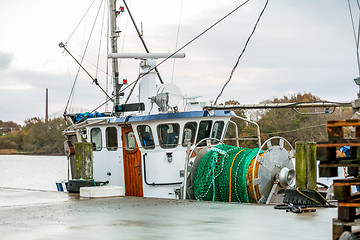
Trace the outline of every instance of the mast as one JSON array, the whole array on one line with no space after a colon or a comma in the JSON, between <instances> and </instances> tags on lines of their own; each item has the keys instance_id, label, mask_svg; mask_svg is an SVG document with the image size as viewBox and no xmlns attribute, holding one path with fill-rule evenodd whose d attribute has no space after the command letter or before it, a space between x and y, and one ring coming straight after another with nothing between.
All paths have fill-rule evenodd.
<instances>
[{"instance_id":1,"label":"mast","mask_svg":"<svg viewBox=\"0 0 360 240\"><path fill-rule=\"evenodd\" d=\"M117 14L116 7L116 0L109 0L109 5L110 35L111 49L111 53L117 53L118 51L117 44L118 30L117 32L116 21ZM114 108L116 107L115 106L119 105L119 92L122 85L123 84L119 85L119 74L118 63L118 59L114 58L112 58L112 72L113 80Z\"/></svg>"}]
</instances>

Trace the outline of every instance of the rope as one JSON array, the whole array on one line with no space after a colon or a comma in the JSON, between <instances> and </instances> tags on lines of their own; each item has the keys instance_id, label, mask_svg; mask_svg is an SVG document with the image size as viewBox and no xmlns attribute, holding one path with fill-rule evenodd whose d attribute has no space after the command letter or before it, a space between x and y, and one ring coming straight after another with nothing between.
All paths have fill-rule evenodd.
<instances>
[{"instance_id":1,"label":"rope","mask_svg":"<svg viewBox=\"0 0 360 240\"><path fill-rule=\"evenodd\" d=\"M326 203L332 206L332 204L330 204L330 203L327 199L322 196L323 195L319 193L316 188L314 190Z\"/></svg>"},{"instance_id":2,"label":"rope","mask_svg":"<svg viewBox=\"0 0 360 240\"><path fill-rule=\"evenodd\" d=\"M235 156L233 160L230 168L229 181L229 202L231 202L231 179L232 169L235 161L237 157L241 152L245 150L246 149L243 149L239 151Z\"/></svg>"},{"instance_id":3,"label":"rope","mask_svg":"<svg viewBox=\"0 0 360 240\"><path fill-rule=\"evenodd\" d=\"M223 86L221 91L214 101L214 105L216 105L219 98L222 95L225 88L231 80L234 73L240 61L240 60L244 53L247 48L248 44L254 33L261 18L268 4L269 0L266 0L266 1L265 5L260 14L254 26L252 31L247 40L242 51L237 60L232 70L228 79Z\"/></svg>"},{"instance_id":4,"label":"rope","mask_svg":"<svg viewBox=\"0 0 360 240\"><path fill-rule=\"evenodd\" d=\"M314 199L301 192L299 189L299 187L296 188L296 189L299 194L312 201L319 205L323 205L321 203Z\"/></svg>"}]
</instances>

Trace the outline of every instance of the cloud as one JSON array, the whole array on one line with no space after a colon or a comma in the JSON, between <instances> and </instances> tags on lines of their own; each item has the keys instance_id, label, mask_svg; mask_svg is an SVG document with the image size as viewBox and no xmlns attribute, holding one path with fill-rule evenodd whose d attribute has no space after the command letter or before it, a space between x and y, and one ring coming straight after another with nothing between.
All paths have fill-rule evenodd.
<instances>
[{"instance_id":1,"label":"cloud","mask_svg":"<svg viewBox=\"0 0 360 240\"><path fill-rule=\"evenodd\" d=\"M310 92L324 100L347 101L354 99L358 90L353 81L358 74L357 69L353 36L346 2L334 0L314 0L293 1L279 0L271 1L231 81L219 101L234 99L244 103L257 103L263 100L298 92ZM50 114L63 112L76 72L77 66L69 56L63 57L57 46L58 42L69 34L78 21L74 19L81 7L67 0L61 7L71 10L65 17L61 10L55 12L44 11L43 7L53 7L48 1L43 1L41 11L53 14L48 23L43 21L43 15L25 11L21 13L31 26L43 26L36 29L30 28L40 38L29 38L27 45L21 44L23 32L6 35L11 37L0 38L0 120L22 121L29 117L44 115L45 88L49 88ZM203 95L203 100L214 100L227 78L248 37L265 1L250 1L250 2L183 50L187 58L176 60L173 82L178 85L187 96ZM151 52L172 52L175 48L179 17L179 0L169 5L168 0L146 1L140 0L131 2L131 10L139 26L143 22L144 38ZM231 1L198 0L184 2L178 47L182 46L234 8L239 4ZM71 104L89 112L105 101L105 96L81 70ZM126 14L119 21L119 29L123 31L119 40L119 51L123 49L124 38L124 52L145 52ZM121 60L120 79L126 78L131 82L137 78L139 71L139 61L129 60ZM69 43L69 47L80 53L87 34L78 32ZM159 67L163 80L167 83L171 82L173 60L169 60ZM90 42L88 57L95 64L97 60L97 40ZM14 16L8 14L8 20L1 14L0 28L4 32L12 30L6 23ZM106 89L106 77L102 75L97 77L102 87ZM93 76L95 71L84 62L87 68ZM48 27L49 32L43 31L47 24L60 27ZM13 19L17 27L22 24L17 19ZM4 7L2 13L13 12ZM7 4L16 10L16 4ZM137 88L132 99L137 95Z\"/></svg>"},{"instance_id":2,"label":"cloud","mask_svg":"<svg viewBox=\"0 0 360 240\"><path fill-rule=\"evenodd\" d=\"M12 59L12 55L7 53L0 52L0 69L4 69L8 67L9 67L10 64Z\"/></svg>"},{"instance_id":3,"label":"cloud","mask_svg":"<svg viewBox=\"0 0 360 240\"><path fill-rule=\"evenodd\" d=\"M32 117L44 117L45 111L45 93L47 87L49 90L49 113L52 114L60 111L63 112L69 92L69 86L66 84L67 76L49 71L45 72L26 70L9 69L5 70L0 70L1 79L0 77L0 120L10 121L14 121L21 124L25 119ZM85 94L85 100L89 101L89 97Z\"/></svg>"}]
</instances>

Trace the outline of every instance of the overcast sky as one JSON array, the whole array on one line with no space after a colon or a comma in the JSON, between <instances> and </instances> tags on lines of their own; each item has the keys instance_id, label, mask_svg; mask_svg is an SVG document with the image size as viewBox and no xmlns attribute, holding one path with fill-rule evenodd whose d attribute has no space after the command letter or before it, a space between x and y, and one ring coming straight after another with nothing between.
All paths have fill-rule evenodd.
<instances>
[{"instance_id":1,"label":"overcast sky","mask_svg":"<svg viewBox=\"0 0 360 240\"><path fill-rule=\"evenodd\" d=\"M347 1L329 0L304 0L300 1L270 0L268 7L232 79L219 101L223 102L232 99L244 103L257 103L264 100L300 92L310 92L324 100L337 101L349 101L355 99L358 89L353 80L358 76L355 47ZM49 114L53 117L62 116L76 72L76 63L58 47L58 43L66 42L78 23L93 0L64 0L60 1L48 0L27 1L23 0L0 0L0 120L7 121L11 120L21 124L30 117L45 117L45 89L49 88ZM187 96L202 96L201 101L213 101L227 79L266 0L253 0L184 50L187 58L176 61L173 82L178 85ZM182 46L202 31L239 5L243 1L187 0L127 0L135 19L138 23L142 22L145 40L151 52L171 52L175 50L180 19L178 47ZM71 104L75 109L89 111L104 102L105 97L86 75L81 72L75 90L75 96ZM68 47L79 55L83 51L97 10L102 0L96 0L91 11L68 42ZM118 19L121 32L119 51L128 52L144 52L140 42L126 13ZM137 76L139 62L132 60L122 60L120 68L120 77L132 82ZM100 37L94 36L89 45L87 60L95 64L99 47ZM171 83L173 61L171 60L158 67L165 82ZM100 70L97 74L101 86L106 87L106 76ZM102 9L95 30L96 35L100 33ZM88 69L95 77L96 71L92 66L86 63ZM100 67L105 70L104 62Z\"/></svg>"}]
</instances>

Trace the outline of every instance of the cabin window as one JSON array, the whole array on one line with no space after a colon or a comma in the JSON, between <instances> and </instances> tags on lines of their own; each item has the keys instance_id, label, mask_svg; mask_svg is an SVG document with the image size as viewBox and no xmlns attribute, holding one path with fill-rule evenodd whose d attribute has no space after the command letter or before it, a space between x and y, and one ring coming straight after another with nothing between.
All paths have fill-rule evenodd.
<instances>
[{"instance_id":1,"label":"cabin window","mask_svg":"<svg viewBox=\"0 0 360 240\"><path fill-rule=\"evenodd\" d=\"M210 137L210 133L212 124L212 122L211 120L207 120L205 121L201 121L199 125L198 133L196 142L198 142L202 140L203 139ZM201 146L205 146L206 144L206 142L205 141L198 145Z\"/></svg>"},{"instance_id":2,"label":"cabin window","mask_svg":"<svg viewBox=\"0 0 360 240\"><path fill-rule=\"evenodd\" d=\"M116 151L118 147L118 142L117 131L116 127L108 127L106 130L106 146L109 151Z\"/></svg>"},{"instance_id":3,"label":"cabin window","mask_svg":"<svg viewBox=\"0 0 360 240\"><path fill-rule=\"evenodd\" d=\"M142 125L137 127L137 131L138 131L142 147L145 149L154 149L155 147L154 141L152 133L150 126L146 125Z\"/></svg>"},{"instance_id":4,"label":"cabin window","mask_svg":"<svg viewBox=\"0 0 360 240\"><path fill-rule=\"evenodd\" d=\"M195 140L195 138L197 127L197 123L195 122L189 122L185 124L184 129L183 135L183 139L182 143L184 147L187 146L187 140L188 142L190 139L190 143L193 144Z\"/></svg>"},{"instance_id":5,"label":"cabin window","mask_svg":"<svg viewBox=\"0 0 360 240\"><path fill-rule=\"evenodd\" d=\"M124 138L125 136L125 148L126 150L131 151L135 149L136 147L135 138L135 134L132 132L126 132Z\"/></svg>"},{"instance_id":6,"label":"cabin window","mask_svg":"<svg viewBox=\"0 0 360 240\"><path fill-rule=\"evenodd\" d=\"M102 147L102 136L101 129L99 128L92 128L91 131L90 136L91 134L91 141L93 144L93 150L96 151L101 151Z\"/></svg>"},{"instance_id":7,"label":"cabin window","mask_svg":"<svg viewBox=\"0 0 360 240\"><path fill-rule=\"evenodd\" d=\"M157 128L159 141L160 147L165 148L174 148L178 145L179 137L179 132L180 128L179 124L159 124Z\"/></svg>"},{"instance_id":8,"label":"cabin window","mask_svg":"<svg viewBox=\"0 0 360 240\"><path fill-rule=\"evenodd\" d=\"M224 122L222 121L216 121L213 126L212 132L211 135L212 138L215 138L220 140L221 138L224 127ZM214 143L217 141L215 140L212 142Z\"/></svg>"}]
</instances>

